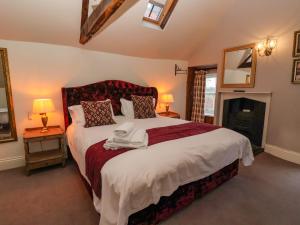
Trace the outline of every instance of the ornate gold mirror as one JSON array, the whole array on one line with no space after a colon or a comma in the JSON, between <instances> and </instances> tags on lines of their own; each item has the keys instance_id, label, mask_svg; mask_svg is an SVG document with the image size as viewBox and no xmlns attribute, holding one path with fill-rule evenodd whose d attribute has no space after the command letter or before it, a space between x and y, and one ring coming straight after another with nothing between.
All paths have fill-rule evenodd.
<instances>
[{"instance_id":1,"label":"ornate gold mirror","mask_svg":"<svg viewBox=\"0 0 300 225\"><path fill-rule=\"evenodd\" d=\"M253 88L255 83L256 65L257 57L257 53L255 48L255 44L246 45L227 49L224 50L223 70L221 88Z\"/></svg>"},{"instance_id":2,"label":"ornate gold mirror","mask_svg":"<svg viewBox=\"0 0 300 225\"><path fill-rule=\"evenodd\" d=\"M0 143L12 141L16 141L17 137L15 121L13 105L11 89L9 73L8 61L7 50L3 48L0 48Z\"/></svg>"}]
</instances>

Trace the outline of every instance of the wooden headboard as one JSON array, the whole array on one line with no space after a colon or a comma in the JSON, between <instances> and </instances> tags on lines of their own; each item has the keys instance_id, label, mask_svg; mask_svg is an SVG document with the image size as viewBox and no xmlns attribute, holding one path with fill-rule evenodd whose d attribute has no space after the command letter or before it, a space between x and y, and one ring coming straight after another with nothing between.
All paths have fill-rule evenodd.
<instances>
[{"instance_id":1,"label":"wooden headboard","mask_svg":"<svg viewBox=\"0 0 300 225\"><path fill-rule=\"evenodd\" d=\"M145 87L130 83L125 81L115 80L107 80L103 81L78 87L70 87L62 88L62 93L63 109L64 115L65 129L72 123L71 118L68 111L68 107L74 105L79 105L81 101L99 101L107 99L111 99L113 110L115 115L122 115L121 111L121 107L120 98L131 100L131 95L148 96L153 96L156 100L157 105L158 92L155 87Z\"/></svg>"}]
</instances>

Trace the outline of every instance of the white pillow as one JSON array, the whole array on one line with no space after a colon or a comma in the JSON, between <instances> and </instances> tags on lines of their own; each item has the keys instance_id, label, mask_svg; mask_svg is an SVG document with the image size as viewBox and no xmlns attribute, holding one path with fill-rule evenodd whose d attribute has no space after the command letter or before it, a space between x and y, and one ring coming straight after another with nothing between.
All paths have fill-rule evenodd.
<instances>
[{"instance_id":1,"label":"white pillow","mask_svg":"<svg viewBox=\"0 0 300 225\"><path fill-rule=\"evenodd\" d=\"M125 119L134 119L134 111L133 102L129 100L127 100L123 98L120 99L121 105L121 110L122 114L127 118ZM153 105L155 108L155 104L156 100L157 99L153 98Z\"/></svg>"},{"instance_id":2,"label":"white pillow","mask_svg":"<svg viewBox=\"0 0 300 225\"><path fill-rule=\"evenodd\" d=\"M134 119L134 113L133 102L125 99L123 98L120 99L121 105L121 110L122 114L127 118L125 119Z\"/></svg>"},{"instance_id":3,"label":"white pillow","mask_svg":"<svg viewBox=\"0 0 300 225\"><path fill-rule=\"evenodd\" d=\"M81 105L75 105L68 107L68 109L70 113L71 119L72 117L72 122L76 124L78 124L84 126L85 124L86 123L83 109Z\"/></svg>"},{"instance_id":4,"label":"white pillow","mask_svg":"<svg viewBox=\"0 0 300 225\"><path fill-rule=\"evenodd\" d=\"M76 124L84 126L86 122L83 109L81 105L74 105L69 107L68 108L68 109L70 113L71 119L72 117L72 122L76 123ZM112 104L110 104L111 111L112 113L112 117L114 121L115 119L115 117L113 111ZM105 100L106 101L110 99Z\"/></svg>"}]
</instances>

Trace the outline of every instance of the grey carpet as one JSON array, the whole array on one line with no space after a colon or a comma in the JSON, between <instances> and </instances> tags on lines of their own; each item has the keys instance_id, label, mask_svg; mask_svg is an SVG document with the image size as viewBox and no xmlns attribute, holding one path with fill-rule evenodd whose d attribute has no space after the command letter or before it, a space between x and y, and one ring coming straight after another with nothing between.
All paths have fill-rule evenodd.
<instances>
[{"instance_id":1,"label":"grey carpet","mask_svg":"<svg viewBox=\"0 0 300 225\"><path fill-rule=\"evenodd\" d=\"M264 153L256 157L255 165L248 167L241 167L239 175L212 192L200 199L165 222L161 225L300 225L300 166L284 161ZM22 169L16 169L0 172L0 225L97 225L99 221L99 216L94 210L91 200L79 176L74 163L69 162L65 168L56 167L35 171L30 177L26 177Z\"/></svg>"}]
</instances>

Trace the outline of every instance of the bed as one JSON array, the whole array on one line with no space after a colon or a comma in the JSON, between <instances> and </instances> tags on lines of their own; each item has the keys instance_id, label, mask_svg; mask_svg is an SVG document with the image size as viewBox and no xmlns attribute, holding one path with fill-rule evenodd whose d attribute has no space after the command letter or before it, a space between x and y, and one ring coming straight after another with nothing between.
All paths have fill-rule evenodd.
<instances>
[{"instance_id":1,"label":"bed","mask_svg":"<svg viewBox=\"0 0 300 225\"><path fill-rule=\"evenodd\" d=\"M113 158L106 162L99 173L102 180L101 193L100 197L96 190L92 190L93 200L95 208L100 214L100 225L136 225L157 224L202 196L237 175L240 158L245 165L251 165L254 160L250 143L247 138L233 131L221 128L207 132L174 140L166 141L149 146L148 148L128 151ZM157 105L158 92L155 87L144 87L123 81L109 80L79 87L62 88L62 92L65 126L67 133L68 144L73 157L78 165L80 172L88 186L92 184L87 174L86 155L88 150L107 138L117 125L111 125L99 127L85 128L72 123L68 110L69 106L80 104L80 101L92 101L110 99L112 104L117 124L123 123L126 119L122 116L120 98L130 99L131 95L153 96ZM147 119L132 119L136 126L149 130L162 129L166 127L186 126L189 121L162 117Z\"/></svg>"}]
</instances>

